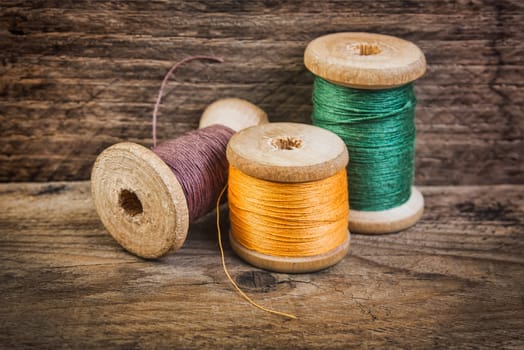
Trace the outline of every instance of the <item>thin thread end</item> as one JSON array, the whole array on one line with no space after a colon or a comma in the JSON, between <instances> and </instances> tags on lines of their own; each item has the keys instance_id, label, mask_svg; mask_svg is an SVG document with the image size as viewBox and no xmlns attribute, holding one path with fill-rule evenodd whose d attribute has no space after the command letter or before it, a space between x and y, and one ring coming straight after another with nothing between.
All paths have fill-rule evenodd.
<instances>
[{"instance_id":1,"label":"thin thread end","mask_svg":"<svg viewBox=\"0 0 524 350\"><path fill-rule=\"evenodd\" d=\"M177 68L186 63L195 60L208 60L223 63L224 59L221 57L215 56L199 55L194 56L190 56L175 63L170 69L164 77L159 90L155 105L154 106L152 122L152 130L153 148L155 148L157 144L156 128L157 120L157 115L160 103L162 98L163 92L168 80L173 74Z\"/></svg>"},{"instance_id":2,"label":"thin thread end","mask_svg":"<svg viewBox=\"0 0 524 350\"><path fill-rule=\"evenodd\" d=\"M231 276L227 268L225 260L225 256L221 238L220 219L220 214L219 205L223 195L227 188L227 184L221 191L216 203L216 212L217 222L216 220L217 227L219 248L220 250L223 269L226 275L230 282L240 295L253 306L259 309L272 314L292 319L297 319L297 316L291 314L270 309L258 304L254 301L243 291L240 288Z\"/></svg>"}]
</instances>

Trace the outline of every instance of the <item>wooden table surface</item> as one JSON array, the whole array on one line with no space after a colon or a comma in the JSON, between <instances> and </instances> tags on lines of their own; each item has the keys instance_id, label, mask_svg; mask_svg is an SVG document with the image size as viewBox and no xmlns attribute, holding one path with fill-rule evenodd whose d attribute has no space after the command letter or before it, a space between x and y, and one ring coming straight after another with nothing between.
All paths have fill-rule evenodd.
<instances>
[{"instance_id":1,"label":"wooden table surface","mask_svg":"<svg viewBox=\"0 0 524 350\"><path fill-rule=\"evenodd\" d=\"M192 225L188 240L180 251L155 261L144 260L127 253L106 233L93 208L88 182L0 184L0 348L120 348L131 349L154 348L265 348L446 348L453 346L468 348L524 348L524 186L422 187L427 203L423 219L414 227L399 234L380 236L353 235L350 254L335 267L313 274L292 275L267 272L248 265L234 255L226 242L227 261L232 275L246 292L263 305L296 314L298 320L289 320L254 309L236 294L221 269L213 213Z\"/></svg>"}]
</instances>

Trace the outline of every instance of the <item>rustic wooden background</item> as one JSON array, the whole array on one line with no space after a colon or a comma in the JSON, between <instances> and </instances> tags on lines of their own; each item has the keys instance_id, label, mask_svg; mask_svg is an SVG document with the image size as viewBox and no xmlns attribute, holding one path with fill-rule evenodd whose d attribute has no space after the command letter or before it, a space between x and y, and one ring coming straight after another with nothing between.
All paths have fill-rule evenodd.
<instances>
[{"instance_id":1,"label":"rustic wooden background","mask_svg":"<svg viewBox=\"0 0 524 350\"><path fill-rule=\"evenodd\" d=\"M416 85L419 101L418 114L417 183L421 185L523 183L524 77L524 3L520 0L498 1L467 0L457 1L199 1L25 1L3 0L0 6L0 181L88 180L95 156L112 143L126 140L151 145L150 121L154 100L162 78L173 62L193 54L211 54L225 57L224 64L193 63L181 69L170 84L161 109L159 129L162 138L171 138L196 127L202 110L215 99L233 96L247 99L267 110L271 120L310 122L312 77L302 65L303 50L309 41L323 34L341 31L370 31L398 36L416 42L426 54L430 70Z\"/></svg>"}]
</instances>

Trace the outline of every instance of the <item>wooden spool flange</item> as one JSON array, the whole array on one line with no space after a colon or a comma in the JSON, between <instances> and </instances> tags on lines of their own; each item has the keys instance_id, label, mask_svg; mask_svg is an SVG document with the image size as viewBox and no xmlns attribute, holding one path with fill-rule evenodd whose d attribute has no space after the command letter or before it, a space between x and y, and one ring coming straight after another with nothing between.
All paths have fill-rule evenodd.
<instances>
[{"instance_id":1,"label":"wooden spool flange","mask_svg":"<svg viewBox=\"0 0 524 350\"><path fill-rule=\"evenodd\" d=\"M187 202L180 183L169 167L151 150L143 146L129 142L122 142L107 148L96 159L91 176L91 191L96 210L106 229L120 245L133 254L145 258L157 258L180 248L186 239L189 223L189 218ZM267 115L258 107L246 101L238 99L226 99L228 109L224 112L221 100L214 103L206 109L205 114L212 123L200 125L204 127L214 124L222 124L238 130L244 127L267 123ZM229 114L237 101L239 105L231 120ZM245 122L241 117L246 114Z\"/></svg>"},{"instance_id":2,"label":"wooden spool flange","mask_svg":"<svg viewBox=\"0 0 524 350\"><path fill-rule=\"evenodd\" d=\"M209 105L204 111L200 119L199 128L203 128L215 124L220 124L229 127L237 132L250 126L268 123L267 114L259 107L245 100L237 98L225 98L216 101Z\"/></svg>"},{"instance_id":3,"label":"wooden spool flange","mask_svg":"<svg viewBox=\"0 0 524 350\"><path fill-rule=\"evenodd\" d=\"M422 76L426 70L426 62L423 52L411 42L394 37L380 34L346 32L327 35L318 38L309 43L305 51L304 58L305 66L316 75L335 84L352 88L373 90L391 88L401 86L413 81ZM355 233L378 234L397 232L407 228L416 223L422 215L424 206L424 200L422 194L413 186L411 196L407 202L398 207L381 211L366 211L350 210L349 229Z\"/></svg>"},{"instance_id":4,"label":"wooden spool flange","mask_svg":"<svg viewBox=\"0 0 524 350\"><path fill-rule=\"evenodd\" d=\"M234 135L229 142L226 155L231 165L246 174L259 179L276 182L292 183L313 181L324 179L337 173L348 164L348 153L343 141L337 136L329 131L310 125L291 123L270 123L246 129ZM349 231L346 241L338 247L327 253L315 256L303 257L284 257L267 255L247 248L236 241L233 225L230 231L230 240L233 250L246 261L258 267L269 270L288 273L301 273L321 270L337 263L345 256L349 248ZM297 147L290 149L283 149L278 147L278 140L298 140Z\"/></svg>"}]
</instances>

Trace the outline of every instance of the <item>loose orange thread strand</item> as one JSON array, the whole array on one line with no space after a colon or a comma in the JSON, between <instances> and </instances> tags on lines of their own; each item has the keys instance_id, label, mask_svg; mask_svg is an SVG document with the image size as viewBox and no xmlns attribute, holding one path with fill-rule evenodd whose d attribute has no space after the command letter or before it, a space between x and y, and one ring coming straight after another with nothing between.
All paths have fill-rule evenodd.
<instances>
[{"instance_id":1,"label":"loose orange thread strand","mask_svg":"<svg viewBox=\"0 0 524 350\"><path fill-rule=\"evenodd\" d=\"M302 257L313 256L327 253L341 245L347 238L347 225L349 213L346 170L344 169L332 176L322 180L299 183L281 183L262 180L247 175L230 165L229 174L229 197L230 217L232 233L239 244L251 250L272 256L289 257Z\"/></svg>"},{"instance_id":2,"label":"loose orange thread strand","mask_svg":"<svg viewBox=\"0 0 524 350\"><path fill-rule=\"evenodd\" d=\"M220 213L219 206L222 196L227 188L227 184L222 190L217 201L216 206L216 222L218 234L218 241L220 250L223 269L227 277L238 293L246 300L255 307L269 313L293 319L298 319L295 315L274 310L265 307L256 303L244 292L240 288L233 279L229 273L226 264L224 251L222 243L220 224Z\"/></svg>"}]
</instances>

